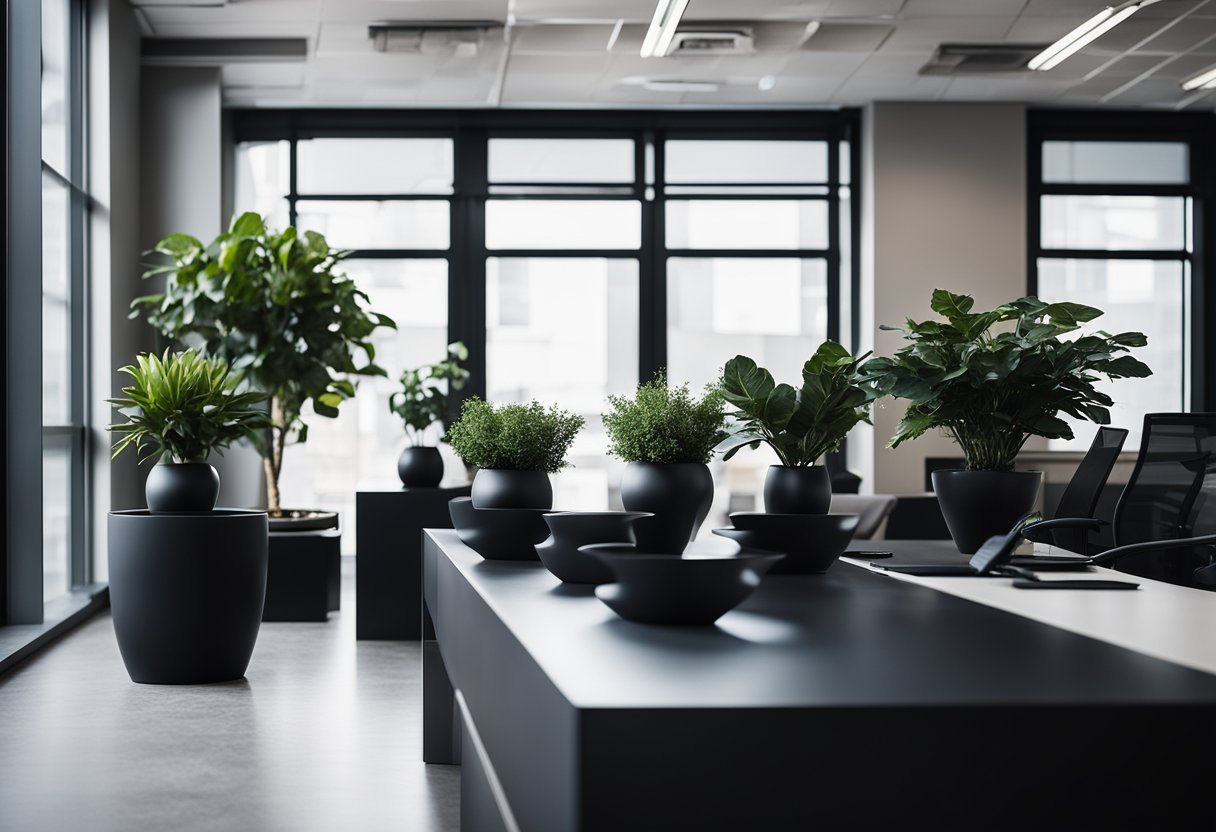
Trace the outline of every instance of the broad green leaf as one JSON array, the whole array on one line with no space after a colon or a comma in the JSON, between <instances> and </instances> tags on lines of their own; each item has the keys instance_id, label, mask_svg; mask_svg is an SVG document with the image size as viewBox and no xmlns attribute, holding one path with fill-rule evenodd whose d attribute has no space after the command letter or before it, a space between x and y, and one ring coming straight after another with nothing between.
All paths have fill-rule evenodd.
<instances>
[{"instance_id":1,"label":"broad green leaf","mask_svg":"<svg viewBox=\"0 0 1216 832\"><path fill-rule=\"evenodd\" d=\"M971 296L955 294L943 289L934 289L931 297L930 308L939 314L954 322L955 319L964 318L969 314L974 304L974 300Z\"/></svg>"}]
</instances>

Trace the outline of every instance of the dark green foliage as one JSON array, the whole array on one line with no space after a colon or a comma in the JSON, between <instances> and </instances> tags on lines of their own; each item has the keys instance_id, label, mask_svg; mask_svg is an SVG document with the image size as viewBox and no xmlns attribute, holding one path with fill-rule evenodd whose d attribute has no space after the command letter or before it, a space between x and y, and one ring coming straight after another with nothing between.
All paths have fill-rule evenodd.
<instances>
[{"instance_id":1,"label":"dark green foliage","mask_svg":"<svg viewBox=\"0 0 1216 832\"><path fill-rule=\"evenodd\" d=\"M1027 296L984 312L972 312L973 298L937 289L930 305L945 321L906 322L906 328L882 327L901 331L910 343L890 358L874 358L861 369L883 394L908 400L909 407L889 445L895 447L932 429L944 429L962 448L968 469L1009 470L1027 437L1073 438L1072 430L1060 414L1108 425L1112 400L1094 387L1101 379L1151 376L1151 369L1127 353L1133 348L1146 346L1147 338L1137 331L1112 335L1102 332L1066 340L1059 337L1104 314L1099 309L1074 303L1049 303Z\"/></svg>"},{"instance_id":2,"label":"dark green foliage","mask_svg":"<svg viewBox=\"0 0 1216 832\"><path fill-rule=\"evenodd\" d=\"M552 406L548 408L536 401L525 404L507 404L496 407L476 397L471 397L463 403L460 417L448 428L447 439L455 452L465 463L481 468L516 470L531 470L556 473L567 465L565 458L571 444L584 423L582 417Z\"/></svg>"},{"instance_id":3,"label":"dark green foliage","mask_svg":"<svg viewBox=\"0 0 1216 832\"><path fill-rule=\"evenodd\" d=\"M610 442L609 453L623 460L662 463L708 463L716 447L729 436L724 428L726 419L724 398L716 386L708 386L702 399L694 399L687 383L673 388L668 387L665 374L659 373L652 381L639 385L633 398L621 396L608 396L610 411L602 417Z\"/></svg>"},{"instance_id":4,"label":"dark green foliage","mask_svg":"<svg viewBox=\"0 0 1216 832\"><path fill-rule=\"evenodd\" d=\"M212 451L222 451L233 442L266 429L271 424L268 415L254 406L268 397L260 392L237 392L239 380L221 358L206 359L191 351L176 353L166 350L163 356L139 354L135 364L122 367L118 371L130 376L134 383L122 389L123 397L107 399L128 421L108 426L107 430L120 435L113 444L113 457L134 444L141 461L162 459L177 462L204 462Z\"/></svg>"},{"instance_id":5,"label":"dark green foliage","mask_svg":"<svg viewBox=\"0 0 1216 832\"><path fill-rule=\"evenodd\" d=\"M726 402L738 409L729 415L737 421L737 433L731 438L745 440L731 448L723 457L728 460L743 447L756 448L762 441L771 447L783 465L794 467L814 465L825 453L837 450L847 433L859 422L869 422L868 405L878 395L874 384L860 375L859 366L866 356L854 357L837 342L826 341L802 368L802 387L798 390L787 384L776 384L771 374L748 357L739 355L726 363L720 385Z\"/></svg>"},{"instance_id":6,"label":"dark green foliage","mask_svg":"<svg viewBox=\"0 0 1216 832\"><path fill-rule=\"evenodd\" d=\"M442 423L447 413L448 391L462 389L470 373L459 364L468 358L468 348L460 341L448 345L446 359L433 364L405 370L400 379L401 389L390 396L389 411L402 418L412 445L416 446L421 443L423 432L433 424Z\"/></svg>"}]
</instances>

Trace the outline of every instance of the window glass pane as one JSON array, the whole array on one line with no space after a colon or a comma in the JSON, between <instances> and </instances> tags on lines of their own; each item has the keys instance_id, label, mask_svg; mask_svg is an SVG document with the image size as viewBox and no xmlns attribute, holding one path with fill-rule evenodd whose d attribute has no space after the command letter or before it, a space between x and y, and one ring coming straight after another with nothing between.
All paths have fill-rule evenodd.
<instances>
[{"instance_id":1,"label":"window glass pane","mask_svg":"<svg viewBox=\"0 0 1216 832\"><path fill-rule=\"evenodd\" d=\"M278 229L286 227L289 222L287 196L290 190L290 162L289 141L272 142L245 142L237 145L234 178L234 200L237 214L247 211L254 211L260 214L271 227Z\"/></svg>"},{"instance_id":2,"label":"window glass pane","mask_svg":"<svg viewBox=\"0 0 1216 832\"><path fill-rule=\"evenodd\" d=\"M638 249L641 243L641 204L634 201L546 200L489 200L486 205L486 247L492 249Z\"/></svg>"},{"instance_id":3,"label":"window glass pane","mask_svg":"<svg viewBox=\"0 0 1216 832\"><path fill-rule=\"evenodd\" d=\"M299 141L297 150L298 192L304 194L376 194L451 193L453 180L453 141L446 138L383 139L347 139L325 138Z\"/></svg>"},{"instance_id":4,"label":"window glass pane","mask_svg":"<svg viewBox=\"0 0 1216 832\"><path fill-rule=\"evenodd\" d=\"M377 363L387 370L387 378L360 378L357 397L342 404L335 420L308 413L309 441L287 448L281 484L283 505L327 508L340 511L343 530L342 543L345 554L354 554L356 517L354 503L356 490L400 486L395 464L407 440L401 420L389 411L387 403L404 369L443 360L447 351L447 262L443 260L349 260L344 262L344 269L368 295L371 310L390 316L398 325L398 331L378 329L373 337ZM444 486L468 479L460 461L441 443L446 466ZM433 428L429 441L438 441L440 431Z\"/></svg>"},{"instance_id":5,"label":"window glass pane","mask_svg":"<svg viewBox=\"0 0 1216 832\"><path fill-rule=\"evenodd\" d=\"M42 30L41 111L42 159L66 177L70 175L67 165L67 126L69 31L68 0L42 0Z\"/></svg>"},{"instance_id":6,"label":"window glass pane","mask_svg":"<svg viewBox=\"0 0 1216 832\"><path fill-rule=\"evenodd\" d=\"M70 317L68 215L69 196L67 187L45 172L42 178L42 255L43 261L42 318L43 379L42 414L43 425L61 425L70 424Z\"/></svg>"},{"instance_id":7,"label":"window glass pane","mask_svg":"<svg viewBox=\"0 0 1216 832\"><path fill-rule=\"evenodd\" d=\"M489 139L488 170L490 183L604 183L633 182L635 178L634 141L629 139Z\"/></svg>"},{"instance_id":8,"label":"window glass pane","mask_svg":"<svg viewBox=\"0 0 1216 832\"><path fill-rule=\"evenodd\" d=\"M574 465L553 477L556 505L564 509L593 510L619 507L619 482L625 463L606 456L607 443L601 419L607 394L628 394L636 387L638 362L638 262L632 259L574 258L489 258L487 262L487 398L493 402L524 402L536 399L583 415L587 424L576 439L568 460Z\"/></svg>"},{"instance_id":9,"label":"window glass pane","mask_svg":"<svg viewBox=\"0 0 1216 832\"><path fill-rule=\"evenodd\" d=\"M1134 449L1139 445L1143 416L1147 412L1184 411L1189 337L1185 299L1189 293L1182 263L1173 261L1043 259L1039 261L1039 295L1046 301L1077 301L1100 308L1105 312L1086 329L1111 332L1138 331L1146 333L1148 345L1133 352L1153 370L1153 375L1144 379L1128 379L1102 383L1098 387L1113 398L1112 425L1132 431L1124 447ZM1097 429L1092 423L1072 423L1077 438L1072 442L1053 440L1048 445L1053 449L1085 450Z\"/></svg>"},{"instance_id":10,"label":"window glass pane","mask_svg":"<svg viewBox=\"0 0 1216 832\"><path fill-rule=\"evenodd\" d=\"M670 140L665 143L665 180L674 183L820 183L828 180L828 155L826 142L810 141L742 141Z\"/></svg>"},{"instance_id":11,"label":"window glass pane","mask_svg":"<svg viewBox=\"0 0 1216 832\"><path fill-rule=\"evenodd\" d=\"M450 246L449 203L445 200L393 201L322 201L302 200L297 203L298 227L324 234L332 247L348 249L446 249Z\"/></svg>"},{"instance_id":12,"label":"window glass pane","mask_svg":"<svg viewBox=\"0 0 1216 832\"><path fill-rule=\"evenodd\" d=\"M667 246L671 248L734 249L773 249L826 248L828 241L828 210L826 201L679 200L667 202L666 217Z\"/></svg>"},{"instance_id":13,"label":"window glass pane","mask_svg":"<svg viewBox=\"0 0 1216 832\"><path fill-rule=\"evenodd\" d=\"M1049 183L1159 183L1186 184L1189 180L1189 159L1188 146L1184 143L1154 142L1089 142L1045 141L1042 150L1042 181Z\"/></svg>"},{"instance_id":14,"label":"window glass pane","mask_svg":"<svg viewBox=\"0 0 1216 832\"><path fill-rule=\"evenodd\" d=\"M47 601L68 593L71 588L70 551L70 518L72 467L70 450L66 441L56 439L48 439L43 446L43 600Z\"/></svg>"},{"instance_id":15,"label":"window glass pane","mask_svg":"<svg viewBox=\"0 0 1216 832\"><path fill-rule=\"evenodd\" d=\"M671 383L689 382L697 393L707 384L717 381L724 363L737 354L747 355L772 372L778 382L800 384L802 366L827 335L827 268L824 260L784 258L672 258L668 260L668 373ZM778 462L771 451L764 447L755 451L745 450L725 464L717 456L711 464L716 484L714 502L698 537L708 539L715 527L729 526L728 513L738 510L763 510L762 483L768 466Z\"/></svg>"},{"instance_id":16,"label":"window glass pane","mask_svg":"<svg viewBox=\"0 0 1216 832\"><path fill-rule=\"evenodd\" d=\"M1186 246L1185 230L1187 210L1186 199L1181 197L1135 196L1098 196L1046 195L1041 198L1041 235L1043 248L1072 248L1118 250L1183 250Z\"/></svg>"}]
</instances>

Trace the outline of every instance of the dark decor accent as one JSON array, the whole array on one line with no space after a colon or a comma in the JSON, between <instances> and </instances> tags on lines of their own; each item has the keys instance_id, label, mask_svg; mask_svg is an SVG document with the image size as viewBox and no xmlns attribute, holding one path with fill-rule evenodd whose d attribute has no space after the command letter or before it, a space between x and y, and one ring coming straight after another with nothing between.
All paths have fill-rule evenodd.
<instances>
[{"instance_id":1,"label":"dark decor accent","mask_svg":"<svg viewBox=\"0 0 1216 832\"><path fill-rule=\"evenodd\" d=\"M329 612L337 610L340 590L341 531L336 528L296 531L271 531L264 621L327 621Z\"/></svg>"},{"instance_id":2,"label":"dark decor accent","mask_svg":"<svg viewBox=\"0 0 1216 832\"><path fill-rule=\"evenodd\" d=\"M715 534L732 539L747 549L781 553L787 555L772 567L772 574L820 574L828 571L852 541L860 519L859 514L774 514L754 512L737 512L730 515L734 528L712 530Z\"/></svg>"},{"instance_id":3,"label":"dark decor accent","mask_svg":"<svg viewBox=\"0 0 1216 832\"><path fill-rule=\"evenodd\" d=\"M906 540L949 540L951 536L942 514L939 500L936 494L927 493L919 495L899 495L887 519L884 534L885 539Z\"/></svg>"},{"instance_id":4,"label":"dark decor accent","mask_svg":"<svg viewBox=\"0 0 1216 832\"><path fill-rule=\"evenodd\" d=\"M295 532L339 528L339 517L336 511L305 509L282 509L279 516L271 515L269 519L269 528L273 531Z\"/></svg>"},{"instance_id":5,"label":"dark decor accent","mask_svg":"<svg viewBox=\"0 0 1216 832\"><path fill-rule=\"evenodd\" d=\"M707 515L713 498L714 486L708 467L700 463L658 463L631 461L626 465L621 488L621 501L626 510L652 513L652 517L640 518L632 524L639 551L657 553L680 554L694 537Z\"/></svg>"},{"instance_id":6,"label":"dark decor accent","mask_svg":"<svg viewBox=\"0 0 1216 832\"><path fill-rule=\"evenodd\" d=\"M478 509L535 509L547 511L552 510L553 498L552 486L548 473L538 470L517 470L480 468L476 473L473 480L471 494L474 507Z\"/></svg>"},{"instance_id":7,"label":"dark decor accent","mask_svg":"<svg viewBox=\"0 0 1216 832\"><path fill-rule=\"evenodd\" d=\"M436 488L442 480L444 473L444 463L438 448L433 446L406 446L398 458L397 469L399 477L405 487Z\"/></svg>"},{"instance_id":8,"label":"dark decor accent","mask_svg":"<svg viewBox=\"0 0 1216 832\"><path fill-rule=\"evenodd\" d=\"M421 538L423 528L452 528L448 502L452 497L468 496L470 488L466 486L436 489L406 488L388 491L359 491L356 495L356 639L417 640L421 638Z\"/></svg>"},{"instance_id":9,"label":"dark decor accent","mask_svg":"<svg viewBox=\"0 0 1216 832\"><path fill-rule=\"evenodd\" d=\"M552 534L534 548L545 567L563 582L589 584L607 583L613 579L611 571L596 558L578 550L580 546L598 543L632 544L634 540L631 528L634 521L651 515L644 512L583 512L572 511L547 513L543 516Z\"/></svg>"},{"instance_id":10,"label":"dark decor accent","mask_svg":"<svg viewBox=\"0 0 1216 832\"><path fill-rule=\"evenodd\" d=\"M832 491L832 482L827 468L821 465L794 467L773 464L767 471L763 490L765 511L776 514L825 514L830 510Z\"/></svg>"},{"instance_id":11,"label":"dark decor accent","mask_svg":"<svg viewBox=\"0 0 1216 832\"><path fill-rule=\"evenodd\" d=\"M959 551L964 554L974 554L990 536L1006 534L1017 521L1033 509L1043 474L1038 471L993 471L956 469L933 471L932 480L946 524Z\"/></svg>"},{"instance_id":12,"label":"dark decor accent","mask_svg":"<svg viewBox=\"0 0 1216 832\"><path fill-rule=\"evenodd\" d=\"M539 560L535 548L548 534L548 527L543 518L547 510L531 508L474 508L471 497L457 497L449 501L449 510L453 525L461 541L488 560Z\"/></svg>"},{"instance_id":13,"label":"dark decor accent","mask_svg":"<svg viewBox=\"0 0 1216 832\"><path fill-rule=\"evenodd\" d=\"M692 626L709 626L744 600L759 585L762 578L783 555L774 553L740 552L732 555L709 557L673 557L665 553L648 553L618 544L591 544L579 550L596 557L612 571L616 582L596 586L595 595L622 618L645 624Z\"/></svg>"},{"instance_id":14,"label":"dark decor accent","mask_svg":"<svg viewBox=\"0 0 1216 832\"><path fill-rule=\"evenodd\" d=\"M163 463L152 465L145 483L145 495L149 510L155 512L209 512L215 507L220 487L220 478L215 468L207 462Z\"/></svg>"},{"instance_id":15,"label":"dark decor accent","mask_svg":"<svg viewBox=\"0 0 1216 832\"><path fill-rule=\"evenodd\" d=\"M236 680L245 674L258 635L267 585L268 531L266 512L223 509L208 513L156 513L140 510L110 512L108 524L110 601L116 637L125 666L133 682L154 684L199 684Z\"/></svg>"}]
</instances>

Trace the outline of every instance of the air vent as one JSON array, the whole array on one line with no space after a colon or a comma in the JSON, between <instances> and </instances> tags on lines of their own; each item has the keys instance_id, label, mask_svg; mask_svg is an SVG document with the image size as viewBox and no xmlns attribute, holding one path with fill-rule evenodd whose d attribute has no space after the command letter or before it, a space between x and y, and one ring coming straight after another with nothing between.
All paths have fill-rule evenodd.
<instances>
[{"instance_id":1,"label":"air vent","mask_svg":"<svg viewBox=\"0 0 1216 832\"><path fill-rule=\"evenodd\" d=\"M921 75L994 74L1027 71L1027 62L1045 48L1046 44L941 44L930 61L920 71Z\"/></svg>"},{"instance_id":2,"label":"air vent","mask_svg":"<svg viewBox=\"0 0 1216 832\"><path fill-rule=\"evenodd\" d=\"M501 28L502 24L490 21L422 22L378 23L369 25L368 34L376 51L390 53L423 54L453 54L463 57L471 57L477 55L487 33L490 29Z\"/></svg>"},{"instance_id":3,"label":"air vent","mask_svg":"<svg viewBox=\"0 0 1216 832\"><path fill-rule=\"evenodd\" d=\"M731 29L727 30L678 30L673 37L671 46L667 53L668 56L692 56L697 55L720 56L726 54L750 54L755 51L753 35L751 29Z\"/></svg>"}]
</instances>

